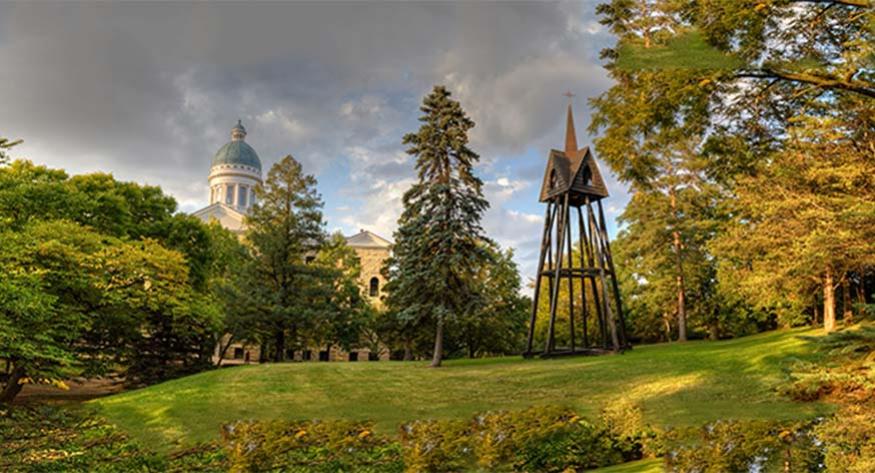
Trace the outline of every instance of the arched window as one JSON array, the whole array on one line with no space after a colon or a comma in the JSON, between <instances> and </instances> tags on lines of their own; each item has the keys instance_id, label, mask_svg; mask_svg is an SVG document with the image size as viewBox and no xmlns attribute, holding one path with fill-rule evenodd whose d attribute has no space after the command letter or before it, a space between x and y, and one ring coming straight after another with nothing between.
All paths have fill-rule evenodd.
<instances>
[{"instance_id":1,"label":"arched window","mask_svg":"<svg viewBox=\"0 0 875 473\"><path fill-rule=\"evenodd\" d=\"M373 277L370 279L369 288L369 296L372 297L377 297L379 293L379 280L377 277Z\"/></svg>"}]
</instances>

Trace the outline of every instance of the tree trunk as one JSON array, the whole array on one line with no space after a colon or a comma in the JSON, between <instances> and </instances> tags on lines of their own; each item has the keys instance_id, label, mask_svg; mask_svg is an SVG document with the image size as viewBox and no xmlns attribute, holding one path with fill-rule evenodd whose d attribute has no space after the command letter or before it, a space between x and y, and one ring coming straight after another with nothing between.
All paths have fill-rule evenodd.
<instances>
[{"instance_id":1,"label":"tree trunk","mask_svg":"<svg viewBox=\"0 0 875 473\"><path fill-rule=\"evenodd\" d=\"M433 357L430 367L436 368L441 366L443 351L443 320L442 316L438 316L437 324L436 326L435 341Z\"/></svg>"},{"instance_id":2,"label":"tree trunk","mask_svg":"<svg viewBox=\"0 0 875 473\"><path fill-rule=\"evenodd\" d=\"M10 404L23 388L23 384L20 384L20 380L25 377L25 368L18 366L14 366L10 374L2 391L0 391L0 404Z\"/></svg>"},{"instance_id":3,"label":"tree trunk","mask_svg":"<svg viewBox=\"0 0 875 473\"><path fill-rule=\"evenodd\" d=\"M850 284L847 274L842 280L843 311L843 322L846 326L853 324L853 315L851 297Z\"/></svg>"},{"instance_id":4,"label":"tree trunk","mask_svg":"<svg viewBox=\"0 0 875 473\"><path fill-rule=\"evenodd\" d=\"M820 325L821 319L820 310L820 306L815 296L813 315L813 321L812 326L817 327Z\"/></svg>"},{"instance_id":5,"label":"tree trunk","mask_svg":"<svg viewBox=\"0 0 875 473\"><path fill-rule=\"evenodd\" d=\"M823 297L824 301L823 316L824 329L828 332L834 331L836 323L835 312L835 290L833 274L831 268L827 268L824 279L823 288Z\"/></svg>"},{"instance_id":6,"label":"tree trunk","mask_svg":"<svg viewBox=\"0 0 875 473\"><path fill-rule=\"evenodd\" d=\"M666 339L665 338L666 342L671 342L671 332L672 334L671 325L671 320L670 314L663 313L662 318L664 325L664 331Z\"/></svg>"},{"instance_id":7,"label":"tree trunk","mask_svg":"<svg viewBox=\"0 0 875 473\"><path fill-rule=\"evenodd\" d=\"M226 353L230 346L234 341L234 336L229 334L229 337L227 342L223 347L221 341L221 337L219 340L219 349L218 358L215 364L217 366L221 366L225 358Z\"/></svg>"},{"instance_id":8,"label":"tree trunk","mask_svg":"<svg viewBox=\"0 0 875 473\"><path fill-rule=\"evenodd\" d=\"M719 338L719 325L716 320L712 320L708 325L709 335L709 339L712 341L717 341Z\"/></svg>"},{"instance_id":9,"label":"tree trunk","mask_svg":"<svg viewBox=\"0 0 875 473\"><path fill-rule=\"evenodd\" d=\"M403 361L411 361L414 359L410 341L409 340L404 342L404 348Z\"/></svg>"},{"instance_id":10,"label":"tree trunk","mask_svg":"<svg viewBox=\"0 0 875 473\"><path fill-rule=\"evenodd\" d=\"M279 362L283 361L283 359L285 348L285 331L279 328L275 334L275 351L274 361Z\"/></svg>"},{"instance_id":11,"label":"tree trunk","mask_svg":"<svg viewBox=\"0 0 875 473\"><path fill-rule=\"evenodd\" d=\"M677 306L678 328L678 341L683 342L687 341L686 325L685 298L685 285L683 269L682 248L683 247L679 231L676 229L672 231L673 245L676 261ZM670 203L676 226L678 221L676 197L674 188L670 188Z\"/></svg>"}]
</instances>

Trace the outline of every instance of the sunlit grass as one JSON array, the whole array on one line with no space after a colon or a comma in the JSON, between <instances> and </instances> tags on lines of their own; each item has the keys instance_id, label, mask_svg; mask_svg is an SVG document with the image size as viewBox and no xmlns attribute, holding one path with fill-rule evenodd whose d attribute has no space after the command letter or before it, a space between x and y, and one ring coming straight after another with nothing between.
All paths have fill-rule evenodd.
<instances>
[{"instance_id":1,"label":"sunlit grass","mask_svg":"<svg viewBox=\"0 0 875 473\"><path fill-rule=\"evenodd\" d=\"M818 332L793 330L767 333L731 341L640 346L624 355L544 360L524 360L517 357L449 361L443 369L429 369L426 362L293 363L242 366L217 370L93 401L106 417L151 447L163 450L179 445L216 438L222 423L239 419L289 419L338 418L375 420L378 430L391 434L405 421L430 418L464 418L480 411L523 408L533 405L555 404L571 406L586 415L597 416L600 410L616 401L641 407L645 421L655 426L698 425L720 418L747 419L788 419L809 417L825 411L824 405L796 403L780 397L772 388L782 379L781 369L793 358L809 356L810 348L797 335L814 335Z\"/></svg>"}]
</instances>

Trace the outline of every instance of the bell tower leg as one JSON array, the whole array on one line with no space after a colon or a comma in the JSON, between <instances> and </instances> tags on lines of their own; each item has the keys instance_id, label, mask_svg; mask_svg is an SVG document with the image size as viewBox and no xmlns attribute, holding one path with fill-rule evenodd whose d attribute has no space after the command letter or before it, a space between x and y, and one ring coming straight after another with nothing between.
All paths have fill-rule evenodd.
<instances>
[{"instance_id":1,"label":"bell tower leg","mask_svg":"<svg viewBox=\"0 0 875 473\"><path fill-rule=\"evenodd\" d=\"M544 228L542 232L541 246L536 275L534 283L534 289L532 309L530 320L525 356L532 356L532 352L537 315L539 304L540 289L543 278L545 260L548 251L551 251L550 234L551 234L554 209L553 203L548 203L547 208L545 213Z\"/></svg>"},{"instance_id":2,"label":"bell tower leg","mask_svg":"<svg viewBox=\"0 0 875 473\"><path fill-rule=\"evenodd\" d=\"M556 233L556 262L552 279L550 305L550 316L547 336L544 353L549 354L553 352L555 348L555 324L559 300L560 286L563 262L565 228L568 218L568 195L566 194L560 207L558 218Z\"/></svg>"}]
</instances>

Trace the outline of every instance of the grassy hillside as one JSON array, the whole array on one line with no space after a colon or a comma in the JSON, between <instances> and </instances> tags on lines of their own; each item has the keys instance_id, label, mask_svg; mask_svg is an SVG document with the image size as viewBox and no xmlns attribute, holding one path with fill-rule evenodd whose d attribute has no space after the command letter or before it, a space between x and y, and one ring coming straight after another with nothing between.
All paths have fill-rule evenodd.
<instances>
[{"instance_id":1,"label":"grassy hillside","mask_svg":"<svg viewBox=\"0 0 875 473\"><path fill-rule=\"evenodd\" d=\"M597 415L599 410L613 402L631 402L641 407L646 421L655 425L698 425L720 418L751 419L783 419L813 416L826 409L824 405L795 403L777 396L771 388L781 379L781 369L791 358L808 356L809 348L797 336L816 332L795 330L766 333L736 340L641 346L623 355L542 360L507 358L450 361L443 369L429 369L426 362L293 363L253 365L211 371L146 388L92 401L107 418L147 445L160 450L217 437L221 423L239 419L275 419L345 418L374 420L383 432L393 432L399 424L412 419L465 417L486 410L523 408L535 404L557 404L571 406L586 415Z\"/></svg>"}]
</instances>

